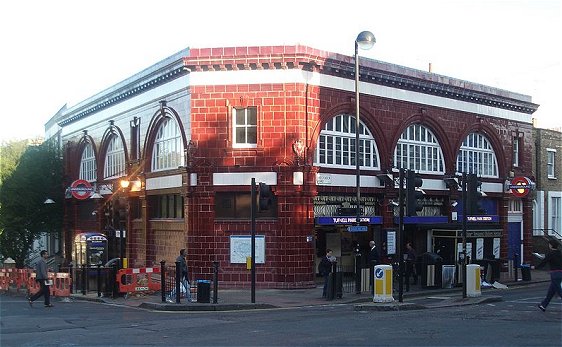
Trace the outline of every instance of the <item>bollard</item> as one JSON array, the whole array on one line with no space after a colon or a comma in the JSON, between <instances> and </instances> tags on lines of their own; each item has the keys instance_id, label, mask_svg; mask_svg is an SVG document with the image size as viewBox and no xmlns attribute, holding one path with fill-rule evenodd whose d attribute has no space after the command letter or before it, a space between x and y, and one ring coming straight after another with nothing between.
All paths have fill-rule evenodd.
<instances>
[{"instance_id":1,"label":"bollard","mask_svg":"<svg viewBox=\"0 0 562 347\"><path fill-rule=\"evenodd\" d=\"M85 295L86 295L87 277L86 270L86 266L84 263L82 266L82 294Z\"/></svg>"},{"instance_id":2,"label":"bollard","mask_svg":"<svg viewBox=\"0 0 562 347\"><path fill-rule=\"evenodd\" d=\"M518 265L518 254L516 253L514 253L514 260L513 264L514 270L514 281L517 282L518 280L518 269L517 271Z\"/></svg>"},{"instance_id":3,"label":"bollard","mask_svg":"<svg viewBox=\"0 0 562 347\"><path fill-rule=\"evenodd\" d=\"M175 294L176 298L175 302L179 304L180 302L180 289L181 273L180 262L178 261L175 262L176 267L175 276Z\"/></svg>"},{"instance_id":4,"label":"bollard","mask_svg":"<svg viewBox=\"0 0 562 347\"><path fill-rule=\"evenodd\" d=\"M70 262L69 267L70 286L70 293L73 294L74 292L74 280L75 276L73 274L73 264L74 263Z\"/></svg>"},{"instance_id":5,"label":"bollard","mask_svg":"<svg viewBox=\"0 0 562 347\"><path fill-rule=\"evenodd\" d=\"M466 284L467 290L467 297L477 297L481 295L480 267L480 265L476 264L469 264L466 266L467 280Z\"/></svg>"},{"instance_id":6,"label":"bollard","mask_svg":"<svg viewBox=\"0 0 562 347\"><path fill-rule=\"evenodd\" d=\"M103 296L101 294L101 263L99 263L97 269L97 296L99 297Z\"/></svg>"},{"instance_id":7,"label":"bollard","mask_svg":"<svg viewBox=\"0 0 562 347\"><path fill-rule=\"evenodd\" d=\"M360 295L361 291L361 264L360 260L361 258L361 254L357 251L355 254L355 293Z\"/></svg>"},{"instance_id":8,"label":"bollard","mask_svg":"<svg viewBox=\"0 0 562 347\"><path fill-rule=\"evenodd\" d=\"M113 282L112 289L112 298L116 298L119 294L119 291L117 277L119 266L119 264L118 263L114 263L112 267L112 280L113 278L112 284Z\"/></svg>"},{"instance_id":9,"label":"bollard","mask_svg":"<svg viewBox=\"0 0 562 347\"><path fill-rule=\"evenodd\" d=\"M213 276L213 304L217 304L218 302L218 279L219 263L218 261L214 261L213 264L214 271Z\"/></svg>"},{"instance_id":10,"label":"bollard","mask_svg":"<svg viewBox=\"0 0 562 347\"><path fill-rule=\"evenodd\" d=\"M165 263L166 263L163 259L160 263L161 267L161 300L164 304L166 301L166 294L165 296L166 290L166 284L165 279L166 281L165 270Z\"/></svg>"},{"instance_id":11,"label":"bollard","mask_svg":"<svg viewBox=\"0 0 562 347\"><path fill-rule=\"evenodd\" d=\"M393 293L393 275L392 266L388 265L376 265L373 272L374 280L374 285L373 302L394 302Z\"/></svg>"}]
</instances>

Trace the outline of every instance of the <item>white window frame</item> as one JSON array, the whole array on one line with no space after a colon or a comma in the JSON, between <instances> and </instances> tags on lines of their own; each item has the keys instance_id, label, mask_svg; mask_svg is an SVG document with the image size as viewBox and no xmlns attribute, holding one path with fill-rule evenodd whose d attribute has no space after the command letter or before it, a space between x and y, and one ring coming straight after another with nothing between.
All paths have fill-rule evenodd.
<instances>
[{"instance_id":1,"label":"white window frame","mask_svg":"<svg viewBox=\"0 0 562 347\"><path fill-rule=\"evenodd\" d=\"M520 143L520 139L518 136L514 136L516 137L513 137L513 167L518 167L519 165L519 157L520 153L519 152Z\"/></svg>"},{"instance_id":2,"label":"white window frame","mask_svg":"<svg viewBox=\"0 0 562 347\"><path fill-rule=\"evenodd\" d=\"M562 192L548 192L548 228L549 234L554 235L558 235L562 234Z\"/></svg>"},{"instance_id":3,"label":"white window frame","mask_svg":"<svg viewBox=\"0 0 562 347\"><path fill-rule=\"evenodd\" d=\"M458 153L456 163L456 168L457 172L462 172L476 174L481 177L488 177L495 178L499 177L499 173L496 155L490 142L486 136L480 133L475 132L468 135L463 142Z\"/></svg>"},{"instance_id":4,"label":"white window frame","mask_svg":"<svg viewBox=\"0 0 562 347\"><path fill-rule=\"evenodd\" d=\"M394 150L394 167L414 170L420 173L437 174L444 174L445 166L443 152L437 138L430 129L420 124L410 124L401 135Z\"/></svg>"},{"instance_id":5,"label":"white window frame","mask_svg":"<svg viewBox=\"0 0 562 347\"><path fill-rule=\"evenodd\" d=\"M258 111L257 107L253 106L242 108L232 108L232 144L233 148L256 148L258 139ZM243 142L237 140L237 135L238 131L242 131L244 133L245 141ZM251 116L248 111L250 109L255 111L255 124L251 122L250 117ZM251 142L251 131L255 132L255 142ZM238 123L238 115L243 116L243 122Z\"/></svg>"},{"instance_id":6,"label":"white window frame","mask_svg":"<svg viewBox=\"0 0 562 347\"><path fill-rule=\"evenodd\" d=\"M95 154L92 143L87 143L83 149L80 163L80 167L79 178L86 181L91 182L95 182L97 179L97 167Z\"/></svg>"},{"instance_id":7,"label":"white window frame","mask_svg":"<svg viewBox=\"0 0 562 347\"><path fill-rule=\"evenodd\" d=\"M113 134L108 141L108 144L105 158L104 169L104 179L117 178L125 175L125 152L123 142L120 137L115 134Z\"/></svg>"},{"instance_id":8,"label":"white window frame","mask_svg":"<svg viewBox=\"0 0 562 347\"><path fill-rule=\"evenodd\" d=\"M156 138L153 146L151 168L152 172L174 169L184 165L185 160L184 155L184 149L180 127L174 119L167 117L162 123L158 129Z\"/></svg>"},{"instance_id":9,"label":"white window frame","mask_svg":"<svg viewBox=\"0 0 562 347\"><path fill-rule=\"evenodd\" d=\"M356 168L355 155L355 145L356 141L355 124L356 118L348 114L342 114L334 117L324 125L319 137L316 148L314 162L316 166L349 169ZM359 150L360 158L360 168L364 170L380 170L380 159L378 150L375 140L373 136L365 124L361 121L359 131L359 138L360 146Z\"/></svg>"},{"instance_id":10,"label":"white window frame","mask_svg":"<svg viewBox=\"0 0 562 347\"><path fill-rule=\"evenodd\" d=\"M547 156L546 160L547 172L547 178L551 179L555 179L556 177L555 167L556 165L556 149L547 148Z\"/></svg>"}]
</instances>

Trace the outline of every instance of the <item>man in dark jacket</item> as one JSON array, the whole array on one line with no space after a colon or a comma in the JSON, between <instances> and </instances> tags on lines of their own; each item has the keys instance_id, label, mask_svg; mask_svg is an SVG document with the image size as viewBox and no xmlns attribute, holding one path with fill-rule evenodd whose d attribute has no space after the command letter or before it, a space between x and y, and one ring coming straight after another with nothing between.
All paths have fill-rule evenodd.
<instances>
[{"instance_id":1,"label":"man in dark jacket","mask_svg":"<svg viewBox=\"0 0 562 347\"><path fill-rule=\"evenodd\" d=\"M542 261L538 264L536 268L540 268L548 263L550 267L550 272L551 280L549 288L547 294L545 298L538 306L540 310L545 311L554 294L558 294L562 299L562 290L561 286L562 280L562 253L556 240L550 240L549 245L550 251Z\"/></svg>"},{"instance_id":2,"label":"man in dark jacket","mask_svg":"<svg viewBox=\"0 0 562 347\"><path fill-rule=\"evenodd\" d=\"M332 265L335 260L335 259L332 254L332 250L331 249L327 249L326 251L326 255L321 259L319 266L319 274L324 278L324 282L323 291L322 297L325 298L327 297L327 291L329 275L332 271Z\"/></svg>"},{"instance_id":3,"label":"man in dark jacket","mask_svg":"<svg viewBox=\"0 0 562 347\"><path fill-rule=\"evenodd\" d=\"M34 301L43 295L44 297L44 307L54 307L50 302L50 285L47 285L48 277L48 273L46 261L48 257L48 253L45 249L40 252L41 258L37 262L35 267L36 275L36 280L40 285L40 290L35 294L31 296L28 296L28 302L31 307L33 302Z\"/></svg>"}]
</instances>

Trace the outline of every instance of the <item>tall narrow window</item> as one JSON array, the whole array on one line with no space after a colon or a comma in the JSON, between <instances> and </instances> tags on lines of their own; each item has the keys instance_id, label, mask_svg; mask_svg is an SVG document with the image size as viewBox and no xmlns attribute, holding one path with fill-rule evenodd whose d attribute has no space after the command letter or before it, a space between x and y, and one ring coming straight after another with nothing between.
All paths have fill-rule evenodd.
<instances>
[{"instance_id":1,"label":"tall narrow window","mask_svg":"<svg viewBox=\"0 0 562 347\"><path fill-rule=\"evenodd\" d=\"M325 167L356 168L356 152L355 117L348 115L338 115L327 122L320 134L315 154L314 161L316 165ZM379 169L379 159L378 150L373 136L367 127L361 122L359 132L359 148L360 168L367 170L374 170Z\"/></svg>"},{"instance_id":2,"label":"tall narrow window","mask_svg":"<svg viewBox=\"0 0 562 347\"><path fill-rule=\"evenodd\" d=\"M439 142L432 132L427 128L420 124L412 124L403 132L395 148L394 155L394 167L414 170L423 173L444 173L444 157Z\"/></svg>"},{"instance_id":3,"label":"tall narrow window","mask_svg":"<svg viewBox=\"0 0 562 347\"><path fill-rule=\"evenodd\" d=\"M108 145L105 159L104 174L104 179L119 177L125 175L125 154L123 144L120 137L116 135L112 135L109 141Z\"/></svg>"},{"instance_id":4,"label":"tall narrow window","mask_svg":"<svg viewBox=\"0 0 562 347\"><path fill-rule=\"evenodd\" d=\"M152 154L152 171L158 171L177 168L184 165L184 150L181 132L179 127L175 120L168 118L163 122L158 130Z\"/></svg>"},{"instance_id":5,"label":"tall narrow window","mask_svg":"<svg viewBox=\"0 0 562 347\"><path fill-rule=\"evenodd\" d=\"M518 137L513 137L513 165L514 167L518 167L519 165L519 152L520 138Z\"/></svg>"},{"instance_id":6,"label":"tall narrow window","mask_svg":"<svg viewBox=\"0 0 562 347\"><path fill-rule=\"evenodd\" d=\"M91 182L96 181L97 177L97 168L95 154L92 144L88 143L84 148L82 154L80 166L79 178Z\"/></svg>"},{"instance_id":7,"label":"tall narrow window","mask_svg":"<svg viewBox=\"0 0 562 347\"><path fill-rule=\"evenodd\" d=\"M547 149L547 177L552 179L556 178L555 171L555 160L556 150L554 149Z\"/></svg>"},{"instance_id":8,"label":"tall narrow window","mask_svg":"<svg viewBox=\"0 0 562 347\"><path fill-rule=\"evenodd\" d=\"M552 196L550 202L551 206L550 210L551 220L551 224L549 227L552 231L556 232L558 235L562 234L562 226L561 215L562 211L561 198L560 196ZM556 233L551 233L554 234Z\"/></svg>"},{"instance_id":9,"label":"tall narrow window","mask_svg":"<svg viewBox=\"0 0 562 347\"><path fill-rule=\"evenodd\" d=\"M470 133L465 139L462 144L457 157L457 172L472 173L482 177L498 177L498 167L495 153L488 139L483 135L479 133Z\"/></svg>"},{"instance_id":10,"label":"tall narrow window","mask_svg":"<svg viewBox=\"0 0 562 347\"><path fill-rule=\"evenodd\" d=\"M248 107L246 108L233 109L233 147L238 148L257 147L257 107Z\"/></svg>"}]
</instances>

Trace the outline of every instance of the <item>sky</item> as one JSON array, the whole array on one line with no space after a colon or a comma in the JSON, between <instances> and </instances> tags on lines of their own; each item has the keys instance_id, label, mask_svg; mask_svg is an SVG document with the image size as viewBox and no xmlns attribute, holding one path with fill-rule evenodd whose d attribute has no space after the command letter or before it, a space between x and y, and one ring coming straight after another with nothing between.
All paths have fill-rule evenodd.
<instances>
[{"instance_id":1,"label":"sky","mask_svg":"<svg viewBox=\"0 0 562 347\"><path fill-rule=\"evenodd\" d=\"M531 100L541 106L534 114L538 126L545 128L562 127L560 80L561 0L362 0L328 1L324 0L242 1L215 0L211 1L149 0L3 0L0 5L0 62L1 110L0 142L43 136L45 123L65 104L70 107L185 48L257 45L301 44L328 51L353 56L354 41L358 33L364 30L374 32L377 42L371 50L359 52L365 57L427 71L430 63L435 73L533 96Z\"/></svg>"}]
</instances>

